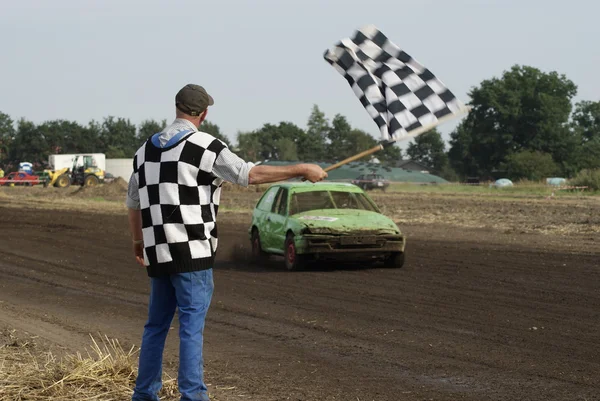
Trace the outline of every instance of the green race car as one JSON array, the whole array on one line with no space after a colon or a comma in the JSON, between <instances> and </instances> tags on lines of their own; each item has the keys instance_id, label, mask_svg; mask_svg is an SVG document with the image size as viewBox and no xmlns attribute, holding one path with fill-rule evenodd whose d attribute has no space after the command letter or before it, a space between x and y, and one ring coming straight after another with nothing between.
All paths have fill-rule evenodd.
<instances>
[{"instance_id":1,"label":"green race car","mask_svg":"<svg viewBox=\"0 0 600 401\"><path fill-rule=\"evenodd\" d=\"M301 269L306 262L320 260L359 261L382 261L389 267L401 267L404 263L405 237L393 221L382 214L372 199L360 188L354 184L325 182L315 184L304 182L289 182L271 185L260 199L253 212L251 226L249 231L254 261L259 262L271 254L284 256L286 269L291 270Z\"/></svg>"}]
</instances>

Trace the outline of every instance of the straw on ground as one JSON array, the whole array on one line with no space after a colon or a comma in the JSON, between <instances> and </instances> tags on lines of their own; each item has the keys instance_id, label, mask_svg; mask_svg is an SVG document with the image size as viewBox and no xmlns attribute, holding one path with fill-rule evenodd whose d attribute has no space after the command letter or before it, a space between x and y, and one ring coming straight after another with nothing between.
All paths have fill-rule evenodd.
<instances>
[{"instance_id":1,"label":"straw on ground","mask_svg":"<svg viewBox=\"0 0 600 401\"><path fill-rule=\"evenodd\" d=\"M136 375L137 357L137 350L133 347L128 350L123 349L118 340L102 337L99 342L92 337L91 349L85 355L78 353L59 358L51 353L37 350L34 343L18 339L12 332L4 333L10 340L0 348L0 400L12 401L31 400L81 401L88 400L102 401L123 400L131 397ZM176 380L165 375L164 386L160 396L162 400L178 400Z\"/></svg>"}]
</instances>

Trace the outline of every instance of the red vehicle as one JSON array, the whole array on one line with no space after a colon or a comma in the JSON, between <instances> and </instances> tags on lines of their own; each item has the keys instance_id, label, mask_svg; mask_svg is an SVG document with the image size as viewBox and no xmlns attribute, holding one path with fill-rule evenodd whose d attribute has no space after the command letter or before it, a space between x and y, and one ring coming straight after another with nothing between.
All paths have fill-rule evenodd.
<instances>
[{"instance_id":1,"label":"red vehicle","mask_svg":"<svg viewBox=\"0 0 600 401\"><path fill-rule=\"evenodd\" d=\"M28 172L13 172L2 178L0 178L0 186L6 186L12 184L16 186L30 186L39 184L43 183L39 176L27 173Z\"/></svg>"}]
</instances>

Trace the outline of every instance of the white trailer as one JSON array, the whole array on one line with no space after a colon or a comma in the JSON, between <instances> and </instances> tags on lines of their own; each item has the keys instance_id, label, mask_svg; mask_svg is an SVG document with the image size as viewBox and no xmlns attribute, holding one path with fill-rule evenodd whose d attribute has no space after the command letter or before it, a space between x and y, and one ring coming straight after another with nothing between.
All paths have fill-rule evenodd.
<instances>
[{"instance_id":1,"label":"white trailer","mask_svg":"<svg viewBox=\"0 0 600 401\"><path fill-rule=\"evenodd\" d=\"M101 153L81 153L77 154L56 154L50 155L48 161L51 170L57 171L63 168L68 168L72 170L75 156L79 156L78 165L82 165L86 164L97 167L104 171L106 170L106 161L105 154ZM80 157L83 156L83 159Z\"/></svg>"},{"instance_id":2,"label":"white trailer","mask_svg":"<svg viewBox=\"0 0 600 401\"><path fill-rule=\"evenodd\" d=\"M133 159L131 158L129 159L106 159L106 173L112 174L116 178L121 178L128 182L133 171Z\"/></svg>"}]
</instances>

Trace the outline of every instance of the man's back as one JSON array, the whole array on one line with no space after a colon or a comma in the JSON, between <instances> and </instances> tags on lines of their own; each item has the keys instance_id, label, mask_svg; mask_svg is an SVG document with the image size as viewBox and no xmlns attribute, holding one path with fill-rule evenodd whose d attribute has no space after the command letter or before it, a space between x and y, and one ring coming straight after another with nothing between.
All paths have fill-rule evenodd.
<instances>
[{"instance_id":1,"label":"man's back","mask_svg":"<svg viewBox=\"0 0 600 401\"><path fill-rule=\"evenodd\" d=\"M206 133L196 131L186 133L173 143L161 147L153 137L145 142L136 153L134 160L134 173L138 186L142 218L142 229L144 245L144 259L150 276L202 270L212 267L217 244L216 218L223 180L213 176L212 171L215 160L226 146L219 140Z\"/></svg>"}]
</instances>

